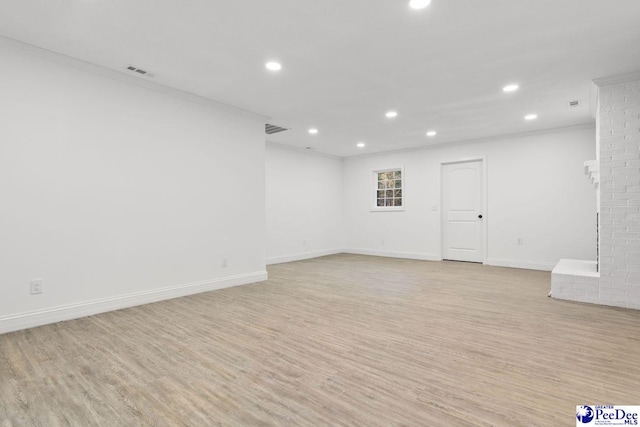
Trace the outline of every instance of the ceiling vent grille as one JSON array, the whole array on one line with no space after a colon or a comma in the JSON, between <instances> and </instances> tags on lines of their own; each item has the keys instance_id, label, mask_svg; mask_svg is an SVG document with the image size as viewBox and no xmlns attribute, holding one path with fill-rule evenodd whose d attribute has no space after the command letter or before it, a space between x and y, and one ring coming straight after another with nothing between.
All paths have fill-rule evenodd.
<instances>
[{"instance_id":1,"label":"ceiling vent grille","mask_svg":"<svg viewBox=\"0 0 640 427\"><path fill-rule=\"evenodd\" d=\"M132 72L148 77L152 77L153 75L147 71L130 65L131 66L126 67L126 69Z\"/></svg>"},{"instance_id":2,"label":"ceiling vent grille","mask_svg":"<svg viewBox=\"0 0 640 427\"><path fill-rule=\"evenodd\" d=\"M267 135L271 135L277 133L289 130L288 128L285 128L271 124L266 123L268 124L265 124L265 132Z\"/></svg>"},{"instance_id":3,"label":"ceiling vent grille","mask_svg":"<svg viewBox=\"0 0 640 427\"><path fill-rule=\"evenodd\" d=\"M575 101L570 101L569 100L568 105L570 108L577 107L579 106L579 101L577 100L573 100Z\"/></svg>"}]
</instances>

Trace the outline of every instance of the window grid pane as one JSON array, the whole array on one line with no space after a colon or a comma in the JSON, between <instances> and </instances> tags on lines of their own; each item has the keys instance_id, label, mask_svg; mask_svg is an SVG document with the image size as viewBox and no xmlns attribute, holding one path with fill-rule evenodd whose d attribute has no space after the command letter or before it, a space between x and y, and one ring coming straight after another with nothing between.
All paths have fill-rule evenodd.
<instances>
[{"instance_id":1,"label":"window grid pane","mask_svg":"<svg viewBox=\"0 0 640 427\"><path fill-rule=\"evenodd\" d=\"M401 170L392 170L394 171L377 172L376 207L402 207L402 174Z\"/></svg>"}]
</instances>

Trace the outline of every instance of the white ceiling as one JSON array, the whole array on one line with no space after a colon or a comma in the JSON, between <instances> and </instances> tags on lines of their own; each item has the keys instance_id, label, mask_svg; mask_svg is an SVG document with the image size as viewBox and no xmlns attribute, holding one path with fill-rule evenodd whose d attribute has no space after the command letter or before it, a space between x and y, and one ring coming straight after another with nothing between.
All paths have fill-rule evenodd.
<instances>
[{"instance_id":1,"label":"white ceiling","mask_svg":"<svg viewBox=\"0 0 640 427\"><path fill-rule=\"evenodd\" d=\"M640 71L640 0L434 0L429 8L417 12L408 8L408 0L75 0L0 0L0 35L123 72L128 64L151 71L155 82L271 117L271 123L293 129L266 138L270 141L345 156L549 129L593 122L589 110L591 79ZM283 63L283 70L277 73L267 71L263 64L273 58ZM522 89L509 95L502 92L501 87L515 81ZM530 122L523 121L524 114L536 112L540 119ZM392 109L400 113L396 119L385 119L385 112ZM429 128L439 131L434 139L424 136ZM582 106L569 109L569 100L579 100ZM319 129L317 136L306 133L311 126ZM363 150L355 147L359 140L368 144Z\"/></svg>"}]
</instances>

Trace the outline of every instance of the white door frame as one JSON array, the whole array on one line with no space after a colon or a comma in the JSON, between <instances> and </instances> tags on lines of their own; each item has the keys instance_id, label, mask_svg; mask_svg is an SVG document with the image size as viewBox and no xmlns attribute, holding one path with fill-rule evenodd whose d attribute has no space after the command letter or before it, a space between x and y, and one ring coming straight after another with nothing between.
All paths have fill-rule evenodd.
<instances>
[{"instance_id":1,"label":"white door frame","mask_svg":"<svg viewBox=\"0 0 640 427\"><path fill-rule=\"evenodd\" d=\"M487 174L487 156L477 156L439 162L439 173L438 177L439 181L440 203L440 236L439 259L441 262L443 259L444 231L445 221L445 213L443 209L444 205L444 194L443 187L444 181L443 177L444 167L446 165L478 161L482 161L482 170L483 200L482 204L483 212L482 232L483 240L483 259L482 264L486 265L488 257L488 197Z\"/></svg>"}]
</instances>

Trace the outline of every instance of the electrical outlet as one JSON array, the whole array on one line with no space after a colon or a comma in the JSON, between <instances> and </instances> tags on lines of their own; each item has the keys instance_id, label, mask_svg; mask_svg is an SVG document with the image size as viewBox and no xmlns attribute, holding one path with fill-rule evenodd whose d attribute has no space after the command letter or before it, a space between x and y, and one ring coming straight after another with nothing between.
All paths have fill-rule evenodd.
<instances>
[{"instance_id":1,"label":"electrical outlet","mask_svg":"<svg viewBox=\"0 0 640 427\"><path fill-rule=\"evenodd\" d=\"M519 237L518 239L517 237L517 245L523 245L523 238Z\"/></svg>"},{"instance_id":2,"label":"electrical outlet","mask_svg":"<svg viewBox=\"0 0 640 427\"><path fill-rule=\"evenodd\" d=\"M307 241L305 240L303 240L302 243L303 246L306 246L307 245Z\"/></svg>"},{"instance_id":3,"label":"electrical outlet","mask_svg":"<svg viewBox=\"0 0 640 427\"><path fill-rule=\"evenodd\" d=\"M383 240L381 240L381 245L384 245L385 243L385 241Z\"/></svg>"},{"instance_id":4,"label":"electrical outlet","mask_svg":"<svg viewBox=\"0 0 640 427\"><path fill-rule=\"evenodd\" d=\"M35 279L30 281L30 293L33 295L38 294L42 294L43 292L43 280L41 279Z\"/></svg>"},{"instance_id":5,"label":"electrical outlet","mask_svg":"<svg viewBox=\"0 0 640 427\"><path fill-rule=\"evenodd\" d=\"M228 266L228 259L227 257L223 257L221 260L221 267L223 268L227 268Z\"/></svg>"}]
</instances>

